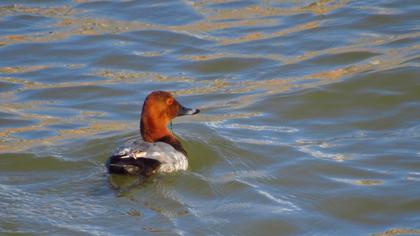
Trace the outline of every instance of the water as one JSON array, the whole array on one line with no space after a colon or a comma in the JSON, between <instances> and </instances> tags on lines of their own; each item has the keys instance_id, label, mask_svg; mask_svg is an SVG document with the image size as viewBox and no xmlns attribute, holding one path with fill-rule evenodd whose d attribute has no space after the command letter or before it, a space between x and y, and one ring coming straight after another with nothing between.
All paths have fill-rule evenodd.
<instances>
[{"instance_id":1,"label":"water","mask_svg":"<svg viewBox=\"0 0 420 236\"><path fill-rule=\"evenodd\" d=\"M235 1L213 0L191 1L64 1L2 0L0 7L0 233L6 235L156 235L374 235L420 234L420 4L417 0L359 1L308 0L304 1ZM140 107L145 96L152 90L170 90L186 106L199 108L203 111L198 116L177 118L172 126L189 153L190 167L188 171L169 175L158 175L144 181L137 178L108 176L103 165L112 150L125 141L138 137L138 123Z\"/></svg>"}]
</instances>

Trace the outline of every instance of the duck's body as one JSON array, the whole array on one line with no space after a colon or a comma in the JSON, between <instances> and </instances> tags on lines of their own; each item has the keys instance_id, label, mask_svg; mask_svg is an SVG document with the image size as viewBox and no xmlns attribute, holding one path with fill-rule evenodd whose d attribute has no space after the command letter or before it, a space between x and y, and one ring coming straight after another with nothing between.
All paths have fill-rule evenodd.
<instances>
[{"instance_id":1,"label":"duck's body","mask_svg":"<svg viewBox=\"0 0 420 236\"><path fill-rule=\"evenodd\" d=\"M188 160L186 156L167 143L161 142L151 143L140 140L130 141L120 148L112 155L107 164L108 168L111 173L138 175L149 175L155 172L168 173L183 170L187 170L188 166Z\"/></svg>"},{"instance_id":2,"label":"duck's body","mask_svg":"<svg viewBox=\"0 0 420 236\"><path fill-rule=\"evenodd\" d=\"M166 128L170 121L177 116L198 114L199 110L186 108L181 105L174 99L170 93L161 91L157 91L151 93L146 99L144 103L140 121L141 133L143 140L130 141L116 151L109 159L106 166L109 172L115 174L143 175L147 176L157 172L164 172L166 173L188 169L188 164L187 154L180 141Z\"/></svg>"}]
</instances>

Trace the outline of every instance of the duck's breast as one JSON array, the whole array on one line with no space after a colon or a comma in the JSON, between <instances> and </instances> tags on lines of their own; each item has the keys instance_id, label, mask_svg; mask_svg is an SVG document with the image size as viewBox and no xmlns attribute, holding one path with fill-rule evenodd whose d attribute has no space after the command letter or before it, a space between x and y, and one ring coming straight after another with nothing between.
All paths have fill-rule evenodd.
<instances>
[{"instance_id":1,"label":"duck's breast","mask_svg":"<svg viewBox=\"0 0 420 236\"><path fill-rule=\"evenodd\" d=\"M148 149L144 158L148 158L158 160L161 164L161 165L158 171L161 172L172 172L180 170L186 170L188 167L188 161L186 156L182 153L173 148L172 146L166 143L160 142L153 143Z\"/></svg>"}]
</instances>

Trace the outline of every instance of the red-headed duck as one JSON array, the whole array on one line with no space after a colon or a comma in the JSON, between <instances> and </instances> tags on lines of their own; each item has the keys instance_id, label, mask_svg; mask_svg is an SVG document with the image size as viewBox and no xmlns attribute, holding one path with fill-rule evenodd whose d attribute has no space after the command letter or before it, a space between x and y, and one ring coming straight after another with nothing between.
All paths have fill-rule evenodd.
<instances>
[{"instance_id":1,"label":"red-headed duck","mask_svg":"<svg viewBox=\"0 0 420 236\"><path fill-rule=\"evenodd\" d=\"M136 175L142 175L146 176L158 172L172 172L180 170L186 170L188 167L187 153L178 139L168 130L168 126L172 119L178 116L199 114L200 109L192 109L182 106L169 92L161 91L154 91L148 95L144 102L141 114L140 125L141 135L143 139L130 142L115 152L109 159L106 166L107 166L109 173Z\"/></svg>"}]
</instances>

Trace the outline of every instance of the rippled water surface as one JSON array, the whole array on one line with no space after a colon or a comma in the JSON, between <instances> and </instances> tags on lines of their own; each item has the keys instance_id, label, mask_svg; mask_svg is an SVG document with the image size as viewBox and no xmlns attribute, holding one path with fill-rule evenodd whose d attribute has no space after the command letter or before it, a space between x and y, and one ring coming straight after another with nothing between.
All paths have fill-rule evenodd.
<instances>
[{"instance_id":1,"label":"rippled water surface","mask_svg":"<svg viewBox=\"0 0 420 236\"><path fill-rule=\"evenodd\" d=\"M17 1L1 0L0 9L0 234L68 235L375 235L420 234L420 3L416 0L359 1L333 0L271 1L212 0L190 1L151 1L27 0ZM145 96L152 90L170 90L185 106L201 108L198 116L177 118L172 127L189 153L190 167L186 172L154 176L146 180L130 177L108 176L103 165L113 149L125 141L138 138L138 123L140 108Z\"/></svg>"}]
</instances>

